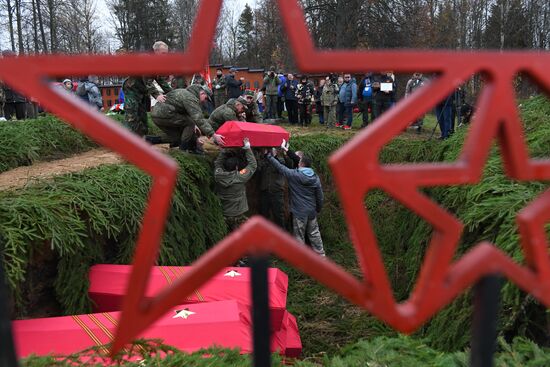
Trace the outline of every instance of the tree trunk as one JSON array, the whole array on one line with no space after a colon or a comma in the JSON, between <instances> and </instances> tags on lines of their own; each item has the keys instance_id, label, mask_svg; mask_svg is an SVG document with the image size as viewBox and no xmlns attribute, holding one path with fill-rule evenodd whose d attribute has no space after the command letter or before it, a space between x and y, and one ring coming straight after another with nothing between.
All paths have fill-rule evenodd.
<instances>
[{"instance_id":1,"label":"tree trunk","mask_svg":"<svg viewBox=\"0 0 550 367\"><path fill-rule=\"evenodd\" d=\"M39 53L38 29L37 15L36 8L36 1L32 0L32 5L33 25L33 33L34 51L35 53Z\"/></svg>"},{"instance_id":2,"label":"tree trunk","mask_svg":"<svg viewBox=\"0 0 550 367\"><path fill-rule=\"evenodd\" d=\"M16 49L15 46L15 41L13 25L13 8L10 0L7 0L7 1L8 22L10 37L11 45L11 49L14 53Z\"/></svg>"},{"instance_id":3,"label":"tree trunk","mask_svg":"<svg viewBox=\"0 0 550 367\"><path fill-rule=\"evenodd\" d=\"M49 10L50 30L50 49L53 54L57 49L57 31L56 27L57 27L55 15L55 4L54 0L47 0L48 10Z\"/></svg>"},{"instance_id":4,"label":"tree trunk","mask_svg":"<svg viewBox=\"0 0 550 367\"><path fill-rule=\"evenodd\" d=\"M44 53L48 53L48 45L46 39L45 33L44 31L43 18L41 10L41 1L43 0L36 0L36 5L38 18L38 22L39 24L41 37L43 50Z\"/></svg>"},{"instance_id":5,"label":"tree trunk","mask_svg":"<svg viewBox=\"0 0 550 367\"><path fill-rule=\"evenodd\" d=\"M24 48L22 31L21 14L21 0L15 0L16 20L17 29L18 41L18 46L19 54L24 54Z\"/></svg>"}]
</instances>

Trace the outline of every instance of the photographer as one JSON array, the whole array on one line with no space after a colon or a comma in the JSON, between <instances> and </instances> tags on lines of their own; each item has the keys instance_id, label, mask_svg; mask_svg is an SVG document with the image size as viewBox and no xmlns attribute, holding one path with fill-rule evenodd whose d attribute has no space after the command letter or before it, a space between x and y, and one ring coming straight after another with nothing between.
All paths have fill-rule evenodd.
<instances>
[{"instance_id":1,"label":"photographer","mask_svg":"<svg viewBox=\"0 0 550 367\"><path fill-rule=\"evenodd\" d=\"M275 67L271 66L270 70L267 75L264 79L264 86L266 90L265 94L266 96L266 119L275 119L277 116L277 111L278 89L278 85L281 84L281 80L280 80L275 72Z\"/></svg>"}]
</instances>

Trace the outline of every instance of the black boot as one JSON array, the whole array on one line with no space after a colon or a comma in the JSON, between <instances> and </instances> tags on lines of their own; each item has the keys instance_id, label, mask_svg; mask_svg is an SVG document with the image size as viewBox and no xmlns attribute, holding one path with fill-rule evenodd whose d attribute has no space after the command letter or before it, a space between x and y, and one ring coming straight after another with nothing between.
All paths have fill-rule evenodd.
<instances>
[{"instance_id":1,"label":"black boot","mask_svg":"<svg viewBox=\"0 0 550 367\"><path fill-rule=\"evenodd\" d=\"M163 142L161 136L158 136L146 135L144 139L145 139L145 141L153 145L158 144L162 144Z\"/></svg>"}]
</instances>

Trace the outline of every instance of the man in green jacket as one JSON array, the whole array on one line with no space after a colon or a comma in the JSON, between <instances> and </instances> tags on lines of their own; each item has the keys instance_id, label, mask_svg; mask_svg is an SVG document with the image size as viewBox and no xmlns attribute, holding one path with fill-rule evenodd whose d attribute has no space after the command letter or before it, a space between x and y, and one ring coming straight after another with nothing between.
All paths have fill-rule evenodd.
<instances>
[{"instance_id":1,"label":"man in green jacket","mask_svg":"<svg viewBox=\"0 0 550 367\"><path fill-rule=\"evenodd\" d=\"M259 107L254 97L254 91L250 90L246 90L243 95L238 98L238 101L244 105L245 109L245 122L263 123L263 117L259 111Z\"/></svg>"},{"instance_id":2,"label":"man in green jacket","mask_svg":"<svg viewBox=\"0 0 550 367\"><path fill-rule=\"evenodd\" d=\"M216 71L216 77L212 81L213 100L214 104L214 108L217 108L224 104L227 98L226 85L226 78L223 74L222 69L218 68Z\"/></svg>"},{"instance_id":3,"label":"man in green jacket","mask_svg":"<svg viewBox=\"0 0 550 367\"><path fill-rule=\"evenodd\" d=\"M233 231L248 219L245 214L248 210L248 206L246 192L246 184L253 175L257 167L257 163L251 148L248 138L243 139L243 148L245 152L246 160L246 165L244 168L237 154L222 149L214 164L215 169L214 176L216 184L216 192L219 197L222 204L224 218L230 231Z\"/></svg>"},{"instance_id":4,"label":"man in green jacket","mask_svg":"<svg viewBox=\"0 0 550 367\"><path fill-rule=\"evenodd\" d=\"M133 132L140 136L144 136L148 133L147 116L147 111L149 104L149 96L151 96L161 103L165 102L165 94L173 90L168 83L166 78L160 76L144 77L140 76L138 77L130 77L125 80L122 88L124 93L125 99L124 103L125 117L124 125ZM153 46L154 54L163 54L168 52L168 48L167 44L161 41L157 41ZM163 93L158 90L154 82L162 89Z\"/></svg>"},{"instance_id":5,"label":"man in green jacket","mask_svg":"<svg viewBox=\"0 0 550 367\"><path fill-rule=\"evenodd\" d=\"M338 102L338 87L334 80L330 78L332 77L327 75L326 80L321 92L321 104L323 108L323 112L325 119L326 128L330 128L335 127L336 119L336 110Z\"/></svg>"},{"instance_id":6,"label":"man in green jacket","mask_svg":"<svg viewBox=\"0 0 550 367\"><path fill-rule=\"evenodd\" d=\"M264 79L264 83L266 99L266 119L273 119L277 118L277 111L278 89L278 85L282 83L275 71L275 67L273 65L270 70Z\"/></svg>"},{"instance_id":7,"label":"man in green jacket","mask_svg":"<svg viewBox=\"0 0 550 367\"><path fill-rule=\"evenodd\" d=\"M217 108L213 111L209 118L209 122L213 129L216 130L227 121L237 121L242 120L241 115L245 109L244 105L236 99L230 99L227 103L223 104Z\"/></svg>"},{"instance_id":8,"label":"man in green jacket","mask_svg":"<svg viewBox=\"0 0 550 367\"><path fill-rule=\"evenodd\" d=\"M179 146L181 150L188 151L192 153L199 153L197 146L197 133L213 139L214 143L218 144L222 146L225 144L223 136L215 133L207 119L205 119L200 105L207 99L207 95L203 88L199 85L192 85L185 89L176 89L166 94L165 102L156 104L153 108L151 114L154 123L163 131L164 135L160 138L161 142L168 142L173 146Z\"/></svg>"}]
</instances>

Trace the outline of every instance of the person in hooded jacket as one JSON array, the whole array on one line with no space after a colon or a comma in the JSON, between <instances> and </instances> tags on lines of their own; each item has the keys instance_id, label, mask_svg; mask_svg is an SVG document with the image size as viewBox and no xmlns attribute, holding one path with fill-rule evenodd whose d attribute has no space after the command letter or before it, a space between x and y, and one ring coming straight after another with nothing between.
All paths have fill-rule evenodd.
<instances>
[{"instance_id":1,"label":"person in hooded jacket","mask_svg":"<svg viewBox=\"0 0 550 367\"><path fill-rule=\"evenodd\" d=\"M257 167L257 162L251 149L249 138L243 139L243 149L245 153L246 161L246 166L243 167L237 154L224 149L220 153L214 163L214 177L216 184L215 191L221 201L224 218L227 225L230 231L234 230L247 220L246 214L248 207L246 192L246 184L251 178L255 172Z\"/></svg>"},{"instance_id":2,"label":"person in hooded jacket","mask_svg":"<svg viewBox=\"0 0 550 367\"><path fill-rule=\"evenodd\" d=\"M311 167L312 160L306 155L301 152L295 152L300 158L297 169L292 169L288 168L276 159L272 155L268 154L267 159L283 176L287 178L290 200L290 211L293 217L293 231L296 238L303 243L305 243L305 236L308 238L313 250L319 255L324 257L325 253L321 236L317 220L317 215L321 210L323 203L323 194L320 180Z\"/></svg>"},{"instance_id":3,"label":"person in hooded jacket","mask_svg":"<svg viewBox=\"0 0 550 367\"><path fill-rule=\"evenodd\" d=\"M76 94L80 97L86 102L94 107L98 110L103 110L103 102L101 93L98 86L99 78L94 75L89 75L87 79L84 79L80 81L76 91Z\"/></svg>"},{"instance_id":4,"label":"person in hooded jacket","mask_svg":"<svg viewBox=\"0 0 550 367\"><path fill-rule=\"evenodd\" d=\"M151 115L153 121L163 132L165 136L159 137L147 137L146 140L152 143L169 143L173 146L179 146L180 149L192 153L201 153L197 146L198 133L213 139L214 143L221 145L225 144L223 136L215 133L208 120L204 118L201 105L208 98L204 89L199 85L192 85L185 89L175 89L165 95L165 103L156 103L152 110Z\"/></svg>"}]
</instances>

